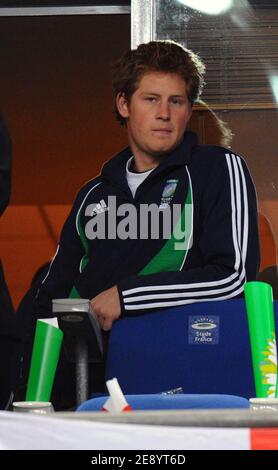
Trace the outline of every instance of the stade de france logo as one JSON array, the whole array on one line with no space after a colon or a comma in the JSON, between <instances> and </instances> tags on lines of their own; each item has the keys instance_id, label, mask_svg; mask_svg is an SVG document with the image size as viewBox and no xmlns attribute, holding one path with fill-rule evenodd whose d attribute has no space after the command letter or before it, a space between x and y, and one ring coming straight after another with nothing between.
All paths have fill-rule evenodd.
<instances>
[{"instance_id":1,"label":"stade de france logo","mask_svg":"<svg viewBox=\"0 0 278 470\"><path fill-rule=\"evenodd\" d=\"M189 340L189 344L200 345L211 345L218 344L219 340L219 316L208 316L204 315L202 316L189 316L188 334Z\"/></svg>"}]
</instances>

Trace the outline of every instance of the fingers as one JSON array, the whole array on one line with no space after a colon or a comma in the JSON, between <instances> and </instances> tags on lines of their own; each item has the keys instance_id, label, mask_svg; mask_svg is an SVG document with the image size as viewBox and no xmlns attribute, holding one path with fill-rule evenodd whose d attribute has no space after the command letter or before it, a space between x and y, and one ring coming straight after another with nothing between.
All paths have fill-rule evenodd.
<instances>
[{"instance_id":1,"label":"fingers","mask_svg":"<svg viewBox=\"0 0 278 470\"><path fill-rule=\"evenodd\" d=\"M97 314L96 314L98 322L101 328L102 328L105 320L105 317L101 315Z\"/></svg>"},{"instance_id":2,"label":"fingers","mask_svg":"<svg viewBox=\"0 0 278 470\"><path fill-rule=\"evenodd\" d=\"M112 327L112 321L106 318L102 315L97 315L97 319L101 329L105 331L110 331Z\"/></svg>"},{"instance_id":3,"label":"fingers","mask_svg":"<svg viewBox=\"0 0 278 470\"><path fill-rule=\"evenodd\" d=\"M102 327L103 330L106 331L110 331L112 327L112 321L108 320L104 320Z\"/></svg>"}]
</instances>

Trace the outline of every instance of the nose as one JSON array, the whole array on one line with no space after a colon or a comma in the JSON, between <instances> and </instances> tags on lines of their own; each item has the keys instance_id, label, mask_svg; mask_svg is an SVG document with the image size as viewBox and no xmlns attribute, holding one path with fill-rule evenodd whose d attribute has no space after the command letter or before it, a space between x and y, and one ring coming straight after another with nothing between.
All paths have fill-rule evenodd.
<instances>
[{"instance_id":1,"label":"nose","mask_svg":"<svg viewBox=\"0 0 278 470\"><path fill-rule=\"evenodd\" d=\"M157 111L157 119L160 119L166 121L170 119L170 109L168 99L167 101L161 100L159 103Z\"/></svg>"}]
</instances>

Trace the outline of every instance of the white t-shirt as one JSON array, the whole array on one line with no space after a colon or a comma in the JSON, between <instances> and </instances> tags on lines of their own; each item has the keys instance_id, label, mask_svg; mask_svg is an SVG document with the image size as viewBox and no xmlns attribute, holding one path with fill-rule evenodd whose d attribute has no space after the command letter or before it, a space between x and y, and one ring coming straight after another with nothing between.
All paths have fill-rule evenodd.
<instances>
[{"instance_id":1,"label":"white t-shirt","mask_svg":"<svg viewBox=\"0 0 278 470\"><path fill-rule=\"evenodd\" d=\"M135 195L136 191L139 186L147 177L154 169L154 168L143 172L137 173L130 171L130 169L131 163L134 157L133 156L127 161L126 168L126 174L127 182L132 193L133 197L135 197Z\"/></svg>"}]
</instances>

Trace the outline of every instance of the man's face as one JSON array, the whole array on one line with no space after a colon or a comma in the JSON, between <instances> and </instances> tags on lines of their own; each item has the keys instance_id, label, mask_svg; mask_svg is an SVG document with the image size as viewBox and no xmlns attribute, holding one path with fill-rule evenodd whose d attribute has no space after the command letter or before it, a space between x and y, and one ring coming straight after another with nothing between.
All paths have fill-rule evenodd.
<instances>
[{"instance_id":1,"label":"man's face","mask_svg":"<svg viewBox=\"0 0 278 470\"><path fill-rule=\"evenodd\" d=\"M136 90L128 103L123 95L119 95L117 102L120 114L127 119L127 127L130 146L136 158L143 159L147 157L158 158L163 156L174 149L181 141L192 112L192 108L187 96L186 83L180 75L173 73L153 72L149 72L142 77Z\"/></svg>"}]
</instances>

